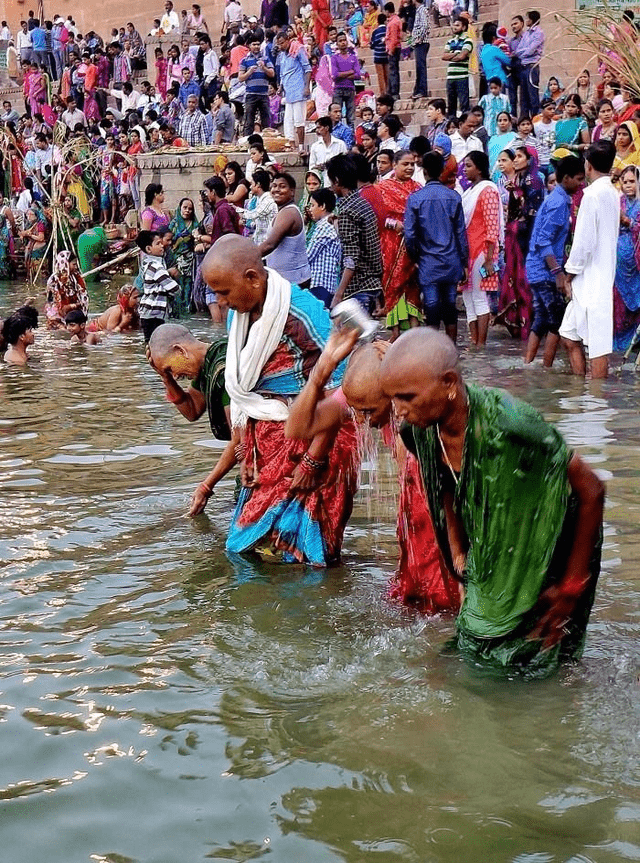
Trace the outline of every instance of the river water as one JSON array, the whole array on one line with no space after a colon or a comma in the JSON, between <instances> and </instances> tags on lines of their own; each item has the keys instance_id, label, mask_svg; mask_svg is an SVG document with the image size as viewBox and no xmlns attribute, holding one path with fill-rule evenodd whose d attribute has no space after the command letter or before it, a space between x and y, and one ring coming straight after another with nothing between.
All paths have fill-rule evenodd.
<instances>
[{"instance_id":1,"label":"river water","mask_svg":"<svg viewBox=\"0 0 640 863\"><path fill-rule=\"evenodd\" d=\"M322 572L228 559L223 544L232 506L233 478L222 484L203 517L191 521L185 514L191 491L217 457L206 419L190 425L164 400L161 382L145 364L140 336L116 336L97 348L69 348L63 337L38 330L29 369L0 367L0 665L0 857L7 863L195 863L208 860L237 861L387 863L604 863L640 860L640 595L638 522L640 511L639 377L628 371L598 386L571 378L562 363L552 373L520 365L519 345L494 332L487 352L463 355L465 373L478 383L505 386L543 411L608 482L604 564L583 662L544 682L489 679L442 650L454 627L450 618L429 619L389 603L385 592L394 567L394 493L385 461L375 475L367 472L345 540L344 566ZM20 286L0 289L0 311L8 312L24 294ZM192 328L206 337L211 326L196 318Z\"/></svg>"}]
</instances>

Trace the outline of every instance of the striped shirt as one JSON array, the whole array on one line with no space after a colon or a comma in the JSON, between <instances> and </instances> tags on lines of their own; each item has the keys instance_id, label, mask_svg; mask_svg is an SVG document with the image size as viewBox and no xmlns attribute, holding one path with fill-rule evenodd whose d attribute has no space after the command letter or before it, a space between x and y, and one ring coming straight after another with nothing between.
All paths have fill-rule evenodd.
<instances>
[{"instance_id":1,"label":"striped shirt","mask_svg":"<svg viewBox=\"0 0 640 863\"><path fill-rule=\"evenodd\" d=\"M143 284L143 293L139 303L139 310L140 318L149 319L154 318L166 321L169 316L169 299L179 292L180 286L169 274L162 258L143 253L140 268Z\"/></svg>"},{"instance_id":2,"label":"striped shirt","mask_svg":"<svg viewBox=\"0 0 640 863\"><path fill-rule=\"evenodd\" d=\"M456 59L448 62L446 79L449 81L467 79L469 72L469 60L473 50L473 40L467 35L463 33L454 37L447 42L445 48L445 53L457 53L464 50L468 52L467 58L463 60Z\"/></svg>"}]
</instances>

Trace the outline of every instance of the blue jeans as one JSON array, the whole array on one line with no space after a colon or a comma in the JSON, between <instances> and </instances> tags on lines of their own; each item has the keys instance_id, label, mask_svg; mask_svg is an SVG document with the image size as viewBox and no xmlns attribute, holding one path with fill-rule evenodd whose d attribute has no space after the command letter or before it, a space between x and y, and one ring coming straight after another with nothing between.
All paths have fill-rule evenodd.
<instances>
[{"instance_id":1,"label":"blue jeans","mask_svg":"<svg viewBox=\"0 0 640 863\"><path fill-rule=\"evenodd\" d=\"M448 116L455 117L457 114L458 102L461 112L468 112L470 107L469 96L469 83L468 76L462 79L452 80L446 80L447 104L447 108Z\"/></svg>"},{"instance_id":2,"label":"blue jeans","mask_svg":"<svg viewBox=\"0 0 640 863\"><path fill-rule=\"evenodd\" d=\"M378 306L384 304L382 290L379 291L364 291L354 294L349 297L358 301L362 308L371 316Z\"/></svg>"},{"instance_id":3,"label":"blue jeans","mask_svg":"<svg viewBox=\"0 0 640 863\"><path fill-rule=\"evenodd\" d=\"M401 50L400 47L393 52L388 54L388 83L387 94L392 96L394 99L398 99L400 94L400 77L399 66Z\"/></svg>"},{"instance_id":4,"label":"blue jeans","mask_svg":"<svg viewBox=\"0 0 640 863\"><path fill-rule=\"evenodd\" d=\"M332 102L339 105L345 107L346 119L346 124L353 130L355 123L355 88L350 89L348 88L335 87L332 98Z\"/></svg>"},{"instance_id":5,"label":"blue jeans","mask_svg":"<svg viewBox=\"0 0 640 863\"><path fill-rule=\"evenodd\" d=\"M522 115L527 115L532 118L539 113L540 108L539 89L540 69L538 65L524 65L520 67L519 77L519 81L521 89L521 105L520 110Z\"/></svg>"},{"instance_id":6,"label":"blue jeans","mask_svg":"<svg viewBox=\"0 0 640 863\"><path fill-rule=\"evenodd\" d=\"M428 96L427 71L427 57L429 50L429 42L415 45L413 47L415 59L415 82L413 96Z\"/></svg>"},{"instance_id":7,"label":"blue jeans","mask_svg":"<svg viewBox=\"0 0 640 863\"><path fill-rule=\"evenodd\" d=\"M420 285L426 322L427 326L438 329L441 321L446 326L456 325L457 321L456 297L457 293L457 281L452 283L450 280L442 279L432 283Z\"/></svg>"},{"instance_id":8,"label":"blue jeans","mask_svg":"<svg viewBox=\"0 0 640 863\"><path fill-rule=\"evenodd\" d=\"M565 302L554 281L537 282L529 285L532 295L534 316L531 331L541 339L550 332L557 335L565 312Z\"/></svg>"}]
</instances>

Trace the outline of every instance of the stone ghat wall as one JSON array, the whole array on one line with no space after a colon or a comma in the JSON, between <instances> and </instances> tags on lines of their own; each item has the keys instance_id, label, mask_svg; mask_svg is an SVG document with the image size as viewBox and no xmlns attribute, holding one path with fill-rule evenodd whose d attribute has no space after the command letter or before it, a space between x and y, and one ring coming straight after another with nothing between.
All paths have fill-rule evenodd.
<instances>
[{"instance_id":1,"label":"stone ghat wall","mask_svg":"<svg viewBox=\"0 0 640 863\"><path fill-rule=\"evenodd\" d=\"M165 206L171 210L175 210L181 198L189 197L198 205L204 181L213 176L215 160L223 155L230 161L236 161L243 167L248 157L247 151L232 151L222 154L217 152L186 151L182 153L151 153L138 155L138 164L141 172L140 183L141 197L144 202L144 188L151 182L162 184L165 192ZM270 153L271 158L287 172L294 176L297 182L296 199L302 193L306 168L296 153Z\"/></svg>"}]
</instances>

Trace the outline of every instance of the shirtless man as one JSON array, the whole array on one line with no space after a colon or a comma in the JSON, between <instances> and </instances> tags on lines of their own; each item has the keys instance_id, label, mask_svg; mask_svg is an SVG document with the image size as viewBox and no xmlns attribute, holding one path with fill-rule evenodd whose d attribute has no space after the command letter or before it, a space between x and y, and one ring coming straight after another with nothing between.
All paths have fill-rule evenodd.
<instances>
[{"instance_id":1,"label":"shirtless man","mask_svg":"<svg viewBox=\"0 0 640 863\"><path fill-rule=\"evenodd\" d=\"M354 350L359 334L356 329L342 329L332 333L306 385L291 407L284 434L290 438L305 439L340 425L355 413L356 421L380 429L385 442L391 449L398 461L401 487L397 526L400 560L390 595L413 605L428 613L457 610L460 604L460 590L454 577L442 564L415 457L407 452L398 435L392 415L391 399L382 391L380 380L380 366L390 343L381 341L361 346L352 354L340 389L328 395L326 389L338 366ZM406 513L410 508L413 518L408 521Z\"/></svg>"},{"instance_id":2,"label":"shirtless man","mask_svg":"<svg viewBox=\"0 0 640 863\"><path fill-rule=\"evenodd\" d=\"M34 343L33 329L37 328L38 315L36 310L30 306L24 306L13 313L4 321L0 337L0 343L4 346L8 345L4 358L5 363L13 365L26 365L29 359L27 348Z\"/></svg>"},{"instance_id":3,"label":"shirtless man","mask_svg":"<svg viewBox=\"0 0 640 863\"><path fill-rule=\"evenodd\" d=\"M462 652L495 667L518 668L529 674L547 675L562 661L579 657L599 575L604 486L587 465L569 450L561 435L532 408L501 390L465 385L459 370L457 350L449 338L428 328L406 332L388 350L380 368L383 391L392 398L398 416L405 421L401 432L405 444L418 458L436 534L444 560L467 587L458 619L457 640Z\"/></svg>"}]
</instances>

